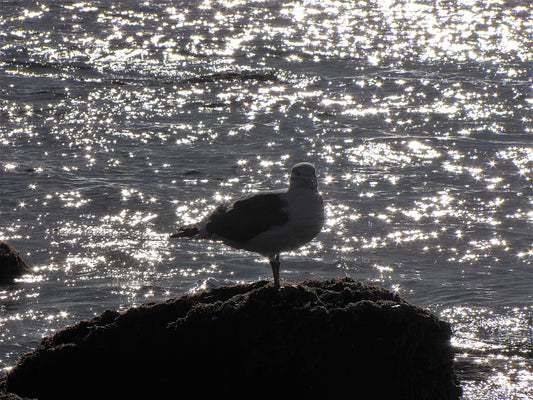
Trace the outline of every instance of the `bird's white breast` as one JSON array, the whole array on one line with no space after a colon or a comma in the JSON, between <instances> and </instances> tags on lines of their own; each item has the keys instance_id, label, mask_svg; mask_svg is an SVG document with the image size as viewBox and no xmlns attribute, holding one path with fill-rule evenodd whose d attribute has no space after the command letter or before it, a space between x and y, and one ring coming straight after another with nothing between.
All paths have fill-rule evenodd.
<instances>
[{"instance_id":1,"label":"bird's white breast","mask_svg":"<svg viewBox=\"0 0 533 400\"><path fill-rule=\"evenodd\" d=\"M255 237L247 243L245 247L249 250L255 251L265 256L269 257L284 251L294 250L312 240L320 231L324 222L323 200L319 193L313 190L305 189L289 191L280 195L287 203L286 211L289 218L286 224L274 227L267 231Z\"/></svg>"}]
</instances>

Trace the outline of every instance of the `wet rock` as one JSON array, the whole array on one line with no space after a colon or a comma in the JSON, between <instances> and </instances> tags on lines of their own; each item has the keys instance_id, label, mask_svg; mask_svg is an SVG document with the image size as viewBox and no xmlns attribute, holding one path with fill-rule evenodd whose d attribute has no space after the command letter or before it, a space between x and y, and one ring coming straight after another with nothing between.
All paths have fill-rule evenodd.
<instances>
[{"instance_id":1,"label":"wet rock","mask_svg":"<svg viewBox=\"0 0 533 400\"><path fill-rule=\"evenodd\" d=\"M1 378L0 383L0 400L26 400L15 394L7 392L7 388L6 390L5 385L6 380Z\"/></svg>"},{"instance_id":2,"label":"wet rock","mask_svg":"<svg viewBox=\"0 0 533 400\"><path fill-rule=\"evenodd\" d=\"M9 282L18 277L22 275L27 273L31 273L31 269L27 265L20 255L20 253L9 244L5 241L0 241L0 283Z\"/></svg>"},{"instance_id":3,"label":"wet rock","mask_svg":"<svg viewBox=\"0 0 533 400\"><path fill-rule=\"evenodd\" d=\"M160 304L145 304L121 313L109 310L90 320L85 320L44 339L36 350L23 356L4 380L4 392L41 399L104 398L114 399L151 398L177 398L186 393L198 393L201 397L229 395L236 397L294 396L302 397L396 399L458 399L461 393L454 374L449 325L423 309L409 304L394 293L345 278L327 281L309 280L296 285L285 285L279 291L263 280L250 284L216 288L196 294L172 299Z\"/></svg>"},{"instance_id":4,"label":"wet rock","mask_svg":"<svg viewBox=\"0 0 533 400\"><path fill-rule=\"evenodd\" d=\"M21 397L11 393L4 393L0 392L0 400L28 400L21 398Z\"/></svg>"},{"instance_id":5,"label":"wet rock","mask_svg":"<svg viewBox=\"0 0 533 400\"><path fill-rule=\"evenodd\" d=\"M232 71L225 71L216 73L194 77L181 81L184 83L202 83L222 81L250 81L248 80L264 82L267 81L275 82L278 80L276 76L273 72L267 71L268 72L260 71L240 71L236 72Z\"/></svg>"}]
</instances>

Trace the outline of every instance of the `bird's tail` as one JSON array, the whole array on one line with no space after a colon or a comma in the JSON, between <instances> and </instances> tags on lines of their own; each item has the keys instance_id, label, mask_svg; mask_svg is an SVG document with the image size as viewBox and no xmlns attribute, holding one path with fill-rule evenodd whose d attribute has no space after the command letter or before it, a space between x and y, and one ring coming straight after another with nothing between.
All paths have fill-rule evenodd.
<instances>
[{"instance_id":1,"label":"bird's tail","mask_svg":"<svg viewBox=\"0 0 533 400\"><path fill-rule=\"evenodd\" d=\"M187 226L183 226L178 228L176 232L170 235L171 238L192 237L195 236L199 234L199 230L197 225L189 225Z\"/></svg>"}]
</instances>

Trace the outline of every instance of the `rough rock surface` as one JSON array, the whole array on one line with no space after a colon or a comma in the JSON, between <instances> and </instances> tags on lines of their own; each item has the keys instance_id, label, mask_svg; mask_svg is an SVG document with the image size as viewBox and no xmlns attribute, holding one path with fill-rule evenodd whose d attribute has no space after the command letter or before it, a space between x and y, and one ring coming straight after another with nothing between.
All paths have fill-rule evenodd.
<instances>
[{"instance_id":1,"label":"rough rock surface","mask_svg":"<svg viewBox=\"0 0 533 400\"><path fill-rule=\"evenodd\" d=\"M423 309L409 304L392 292L345 278L326 281L311 280L284 286L278 291L264 280L250 284L216 288L196 294L172 299L160 304L145 304L122 313L109 310L89 321L85 320L45 338L36 350L23 356L15 367L0 383L4 396L16 394L22 397L45 399L106 399L179 398L185 394L197 393L202 398L211 395L229 395L240 398L284 396L336 398L341 395L346 398L399 399L459 399L461 391L455 379L449 325Z\"/></svg>"},{"instance_id":2,"label":"rough rock surface","mask_svg":"<svg viewBox=\"0 0 533 400\"><path fill-rule=\"evenodd\" d=\"M32 272L20 255L20 253L9 244L4 241L0 241L0 283L12 281L14 279L22 275L28 273Z\"/></svg>"}]
</instances>

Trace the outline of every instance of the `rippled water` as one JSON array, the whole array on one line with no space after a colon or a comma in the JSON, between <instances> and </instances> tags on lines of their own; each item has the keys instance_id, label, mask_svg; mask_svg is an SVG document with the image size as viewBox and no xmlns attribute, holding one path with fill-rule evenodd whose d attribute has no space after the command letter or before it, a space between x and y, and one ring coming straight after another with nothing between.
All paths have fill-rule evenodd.
<instances>
[{"instance_id":1,"label":"rippled water","mask_svg":"<svg viewBox=\"0 0 533 400\"><path fill-rule=\"evenodd\" d=\"M316 163L327 208L326 226L317 239L301 250L282 256L282 279L291 282L313 277L328 278L346 275L397 290L407 300L426 307L453 323L458 371L467 399L524 399L533 397L533 187L533 3L514 1L221 1L73 2L63 0L2 2L0 17L0 180L0 236L19 249L37 273L0 289L0 367L10 368L19 355L35 347L43 335L109 308L125 309L145 301L156 301L214 285L272 277L268 263L255 254L232 250L219 243L167 240L176 225L198 219L220 201L259 189L285 187L289 166L303 160Z\"/></svg>"}]
</instances>

